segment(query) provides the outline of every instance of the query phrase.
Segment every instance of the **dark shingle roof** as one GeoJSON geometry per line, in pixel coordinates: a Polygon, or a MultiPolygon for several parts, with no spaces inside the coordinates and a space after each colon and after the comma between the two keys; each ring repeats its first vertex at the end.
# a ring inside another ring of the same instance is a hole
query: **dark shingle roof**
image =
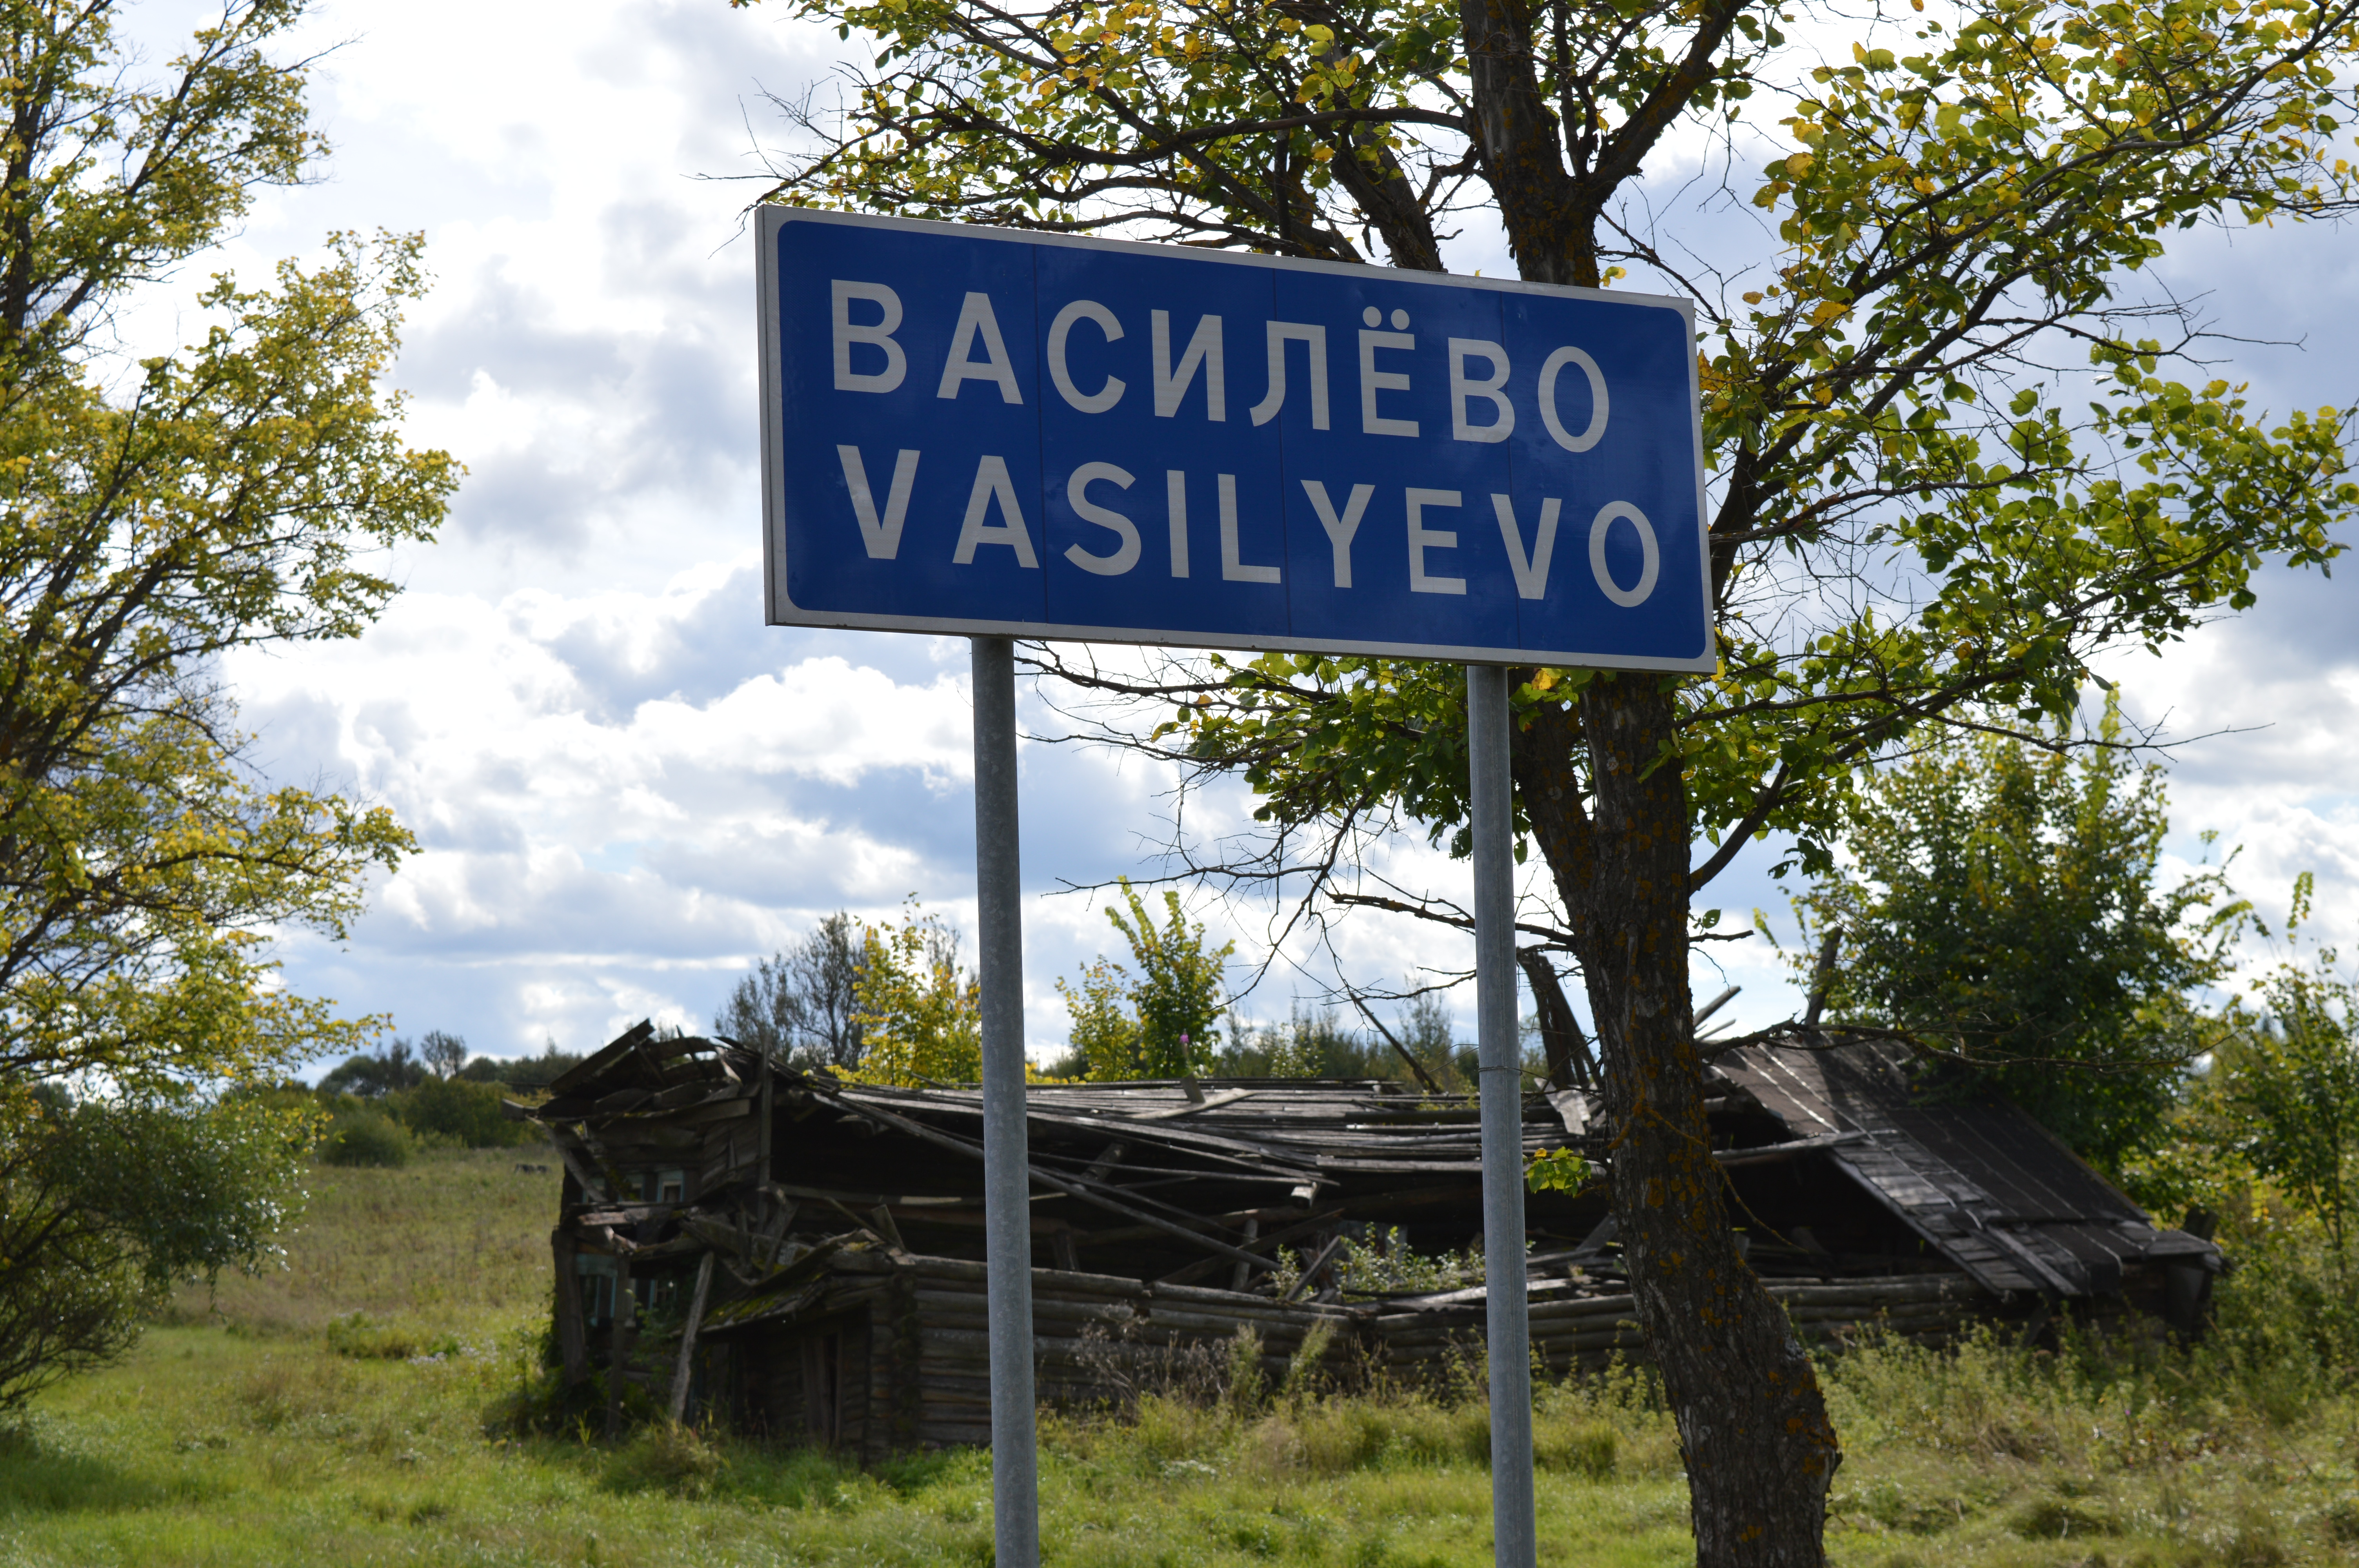
{"type": "Polygon", "coordinates": [[[1854,1044],[1830,1050],[1767,1045],[1734,1050],[1712,1063],[1718,1073],[1785,1124],[1794,1137],[1856,1132],[1864,1140],[1829,1148],[1825,1155],[1919,1234],[1989,1290],[2080,1295],[2111,1293],[2121,1289],[2124,1267],[2184,1257],[2216,1262],[2219,1249],[2180,1231],[2164,1229],[2021,1109],[2010,1104],[1926,1105],[1916,1103],[1908,1088],[1907,1056],[1897,1047],[1854,1044]]]}

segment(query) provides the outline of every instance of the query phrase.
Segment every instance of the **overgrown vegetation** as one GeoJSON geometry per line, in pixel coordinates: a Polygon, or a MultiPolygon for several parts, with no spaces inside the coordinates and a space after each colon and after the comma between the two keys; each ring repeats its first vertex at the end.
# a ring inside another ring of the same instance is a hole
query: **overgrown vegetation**
{"type": "MultiPolygon", "coordinates": [[[[2277,1258],[2292,1226],[2320,1252],[2319,1277],[2348,1283],[2354,1161],[2359,1161],[2359,988],[2335,951],[2310,943],[2312,879],[2299,877],[2281,925],[2234,893],[2223,868],[2205,866],[2168,889],[2156,882],[2167,824],[2161,773],[2106,749],[2068,755],[2060,730],[2053,752],[1996,735],[1942,742],[1866,782],[1850,809],[1851,864],[1821,877],[1796,907],[1825,946],[1793,957],[1838,1021],[1896,1033],[1922,1051],[1919,1087],[1930,1099],[2001,1095],[2022,1106],[2168,1220],[2230,1211],[2247,1215],[2263,1257],[2277,1258]],[[2237,994],[2207,1004],[2201,988],[2227,981],[2251,938],[2275,958],[2237,994]]],[[[2118,738],[2109,711],[2098,739],[2118,738]]]]}
{"type": "MultiPolygon", "coordinates": [[[[2079,711],[2108,656],[2163,650],[2210,618],[2253,605],[2265,566],[2325,566],[2359,504],[2339,408],[2264,413],[2235,377],[2199,360],[2200,308],[2150,280],[2182,231],[2340,218],[2359,207],[2350,147],[2359,5],[2220,0],[2119,6],[1914,0],[1908,8],[1654,0],[1233,5],[1227,0],[947,5],[935,0],[782,0],[788,14],[867,42],[842,91],[778,100],[788,117],[770,201],[1119,236],[1431,273],[1461,261],[1462,213],[1495,218],[1522,282],[1599,288],[1621,279],[1695,300],[1715,669],[1678,680],[1560,667],[1512,671],[1512,773],[1538,926],[1557,932],[1590,997],[1636,1310],[1672,1388],[1697,1477],[1696,1534],[1710,1563],[1812,1563],[1840,1442],[1808,1365],[1788,1351],[1773,1300],[1748,1281],[1712,1165],[1689,990],[1695,897],[1762,836],[1813,874],[1831,867],[1849,780],[1951,728],[1995,723],[2027,737],[2079,711]]],[[[1256,831],[1175,829],[1177,859],[1202,876],[1296,900],[1295,931],[1363,896],[1371,841],[1413,832],[1463,854],[1470,845],[1467,685],[1451,664],[1313,650],[1114,662],[1049,647],[1036,655],[1102,723],[1101,737],[1180,772],[1174,824],[1205,820],[1190,792],[1251,789],[1256,831]]],[[[1615,493],[1576,467],[1561,481],[1585,508],[1615,493]]],[[[1515,376],[1539,372],[1543,344],[1523,341],[1515,376]]]]}
{"type": "Polygon", "coordinates": [[[914,893],[907,900],[900,925],[861,924],[859,955],[853,979],[853,1022],[860,1032],[859,1066],[849,1071],[868,1081],[904,1086],[975,1081],[981,1070],[979,976],[961,965],[957,932],[937,915],[924,912],[914,893]]]}
{"type": "MultiPolygon", "coordinates": [[[[51,1389],[0,1440],[0,1565],[353,1563],[975,1564],[990,1543],[988,1454],[908,1457],[875,1470],[716,1430],[644,1425],[613,1445],[501,1424],[540,1368],[555,1176],[495,1152],[424,1151],[406,1169],[316,1169],[310,1207],[279,1272],[189,1292],[125,1366],[51,1389]]],[[[2223,1218],[2223,1238],[2245,1265],[2223,1285],[2216,1338],[2190,1355],[2153,1343],[2076,1339],[2049,1355],[1987,1339],[1951,1355],[1898,1346],[1864,1347],[1823,1364],[1830,1398],[1855,1443],[1834,1489],[1828,1548],[1837,1568],[2112,1568],[2359,1563],[2359,1324],[2328,1276],[2321,1230],[2259,1204],[2223,1218]]],[[[1480,1568],[1488,1562],[1487,1419],[1475,1357],[1437,1389],[1335,1387],[1301,1373],[1266,1386],[1223,1357],[1117,1411],[1057,1411],[1042,1423],[1044,1555],[1053,1564],[1480,1568]]],[[[1552,1568],[1667,1568],[1693,1562],[1676,1433],[1644,1373],[1627,1368],[1541,1390],[1536,1415],[1542,1561],[1552,1568]]]]}
{"type": "MultiPolygon", "coordinates": [[[[2162,769],[2137,765],[2111,744],[2124,738],[2111,710],[2094,738],[2106,744],[2073,755],[2070,726],[2056,730],[2051,751],[1993,733],[1937,740],[1914,759],[1874,773],[1861,785],[1845,816],[1846,867],[1821,876],[1798,904],[1817,947],[1821,935],[1841,957],[1821,984],[1832,1020],[1895,1028],[1925,1051],[1919,1088],[1932,1100],[2006,1097],[2110,1173],[2159,1142],[2188,1079],[2220,1032],[2191,998],[2228,972],[2243,909],[2220,866],[2207,866],[2166,888],[2156,878],[2169,826],[2162,769]]],[[[1794,960],[1810,976],[1821,960],[1809,949],[1794,960]]]]}
{"type": "Polygon", "coordinates": [[[501,1100],[516,1095],[537,1100],[558,1076],[582,1059],[550,1044],[539,1056],[471,1059],[463,1036],[429,1030],[415,1051],[408,1039],[397,1036],[374,1052],[353,1054],[323,1076],[308,1102],[299,1086],[284,1086],[271,1093],[284,1103],[312,1107],[330,1120],[321,1142],[323,1157],[336,1164],[400,1166],[419,1145],[478,1148],[518,1147],[541,1141],[538,1129],[504,1115],[501,1100]]]}
{"type": "Polygon", "coordinates": [[[1209,946],[1203,924],[1188,922],[1176,891],[1164,890],[1165,921],[1159,926],[1138,892],[1124,878],[1119,881],[1122,902],[1106,906],[1106,917],[1129,946],[1133,968],[1101,956],[1082,968],[1078,986],[1060,979],[1056,983],[1072,1018],[1070,1055],[1050,1069],[1053,1076],[1106,1080],[1177,1077],[1221,1071],[1222,1022],[1226,1010],[1224,966],[1235,944],[1209,946]]]}
{"type": "Polygon", "coordinates": [[[220,674],[232,652],[359,636],[396,592],[383,553],[433,535],[459,472],[447,455],[404,446],[399,396],[386,386],[402,307],[425,287],[415,238],[331,235],[315,265],[282,262],[266,281],[218,275],[147,344],[125,335],[158,281],[193,274],[243,227],[262,190],[314,179],[325,147],[307,120],[300,0],[237,0],[192,34],[126,37],[112,1],[12,0],[0,7],[0,114],[11,127],[0,220],[0,1410],[129,1344],[141,1310],[178,1278],[265,1264],[306,1126],[232,1093],[371,1037],[378,1024],[279,984],[272,937],[300,927],[342,941],[374,872],[395,866],[414,842],[384,807],[265,779],[220,674]]]}

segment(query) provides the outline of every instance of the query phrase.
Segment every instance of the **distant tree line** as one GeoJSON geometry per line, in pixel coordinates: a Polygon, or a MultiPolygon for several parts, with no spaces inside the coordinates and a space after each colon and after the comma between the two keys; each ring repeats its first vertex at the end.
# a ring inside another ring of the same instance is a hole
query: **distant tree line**
{"type": "MultiPolygon", "coordinates": [[[[1296,1006],[1283,1021],[1252,1022],[1234,1017],[1225,992],[1225,966],[1234,944],[1210,945],[1203,923],[1188,921],[1177,892],[1164,891],[1160,919],[1125,879],[1107,917],[1130,951],[1125,961],[1100,956],[1058,984],[1071,1018],[1067,1051],[1044,1068],[1048,1077],[1104,1081],[1183,1076],[1395,1078],[1462,1093],[1473,1084],[1473,1045],[1454,1040],[1451,1011],[1437,992],[1411,979],[1404,989],[1397,1026],[1360,1033],[1345,1026],[1333,1008],[1296,1006]]],[[[978,981],[961,962],[958,933],[910,898],[898,923],[864,923],[846,911],[830,914],[741,979],[714,1017],[713,1033],[800,1069],[824,1068],[870,1081],[907,1084],[972,1081],[979,1075],[978,981]]]]}
{"type": "MultiPolygon", "coordinates": [[[[788,945],[739,981],[714,1020],[715,1033],[797,1067],[858,1068],[864,1047],[855,989],[864,955],[861,927],[847,912],[840,912],[824,917],[809,935],[788,945]]],[[[941,957],[955,963],[955,941],[948,941],[941,957]]]]}
{"type": "Polygon", "coordinates": [[[537,1126],[507,1118],[500,1104],[506,1097],[538,1094],[583,1057],[549,1044],[538,1055],[506,1058],[471,1055],[463,1037],[439,1030],[425,1033],[416,1044],[397,1035],[375,1051],[353,1054],[323,1076],[310,1097],[329,1119],[320,1144],[321,1157],[333,1164],[400,1165],[420,1147],[499,1148],[525,1145],[540,1138],[537,1126]]]}

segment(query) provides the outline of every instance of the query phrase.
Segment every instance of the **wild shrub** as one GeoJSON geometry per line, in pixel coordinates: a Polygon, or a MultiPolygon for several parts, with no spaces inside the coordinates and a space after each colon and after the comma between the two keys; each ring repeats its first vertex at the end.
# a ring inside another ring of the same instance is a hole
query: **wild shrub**
{"type": "Polygon", "coordinates": [[[421,1357],[446,1357],[462,1353],[466,1347],[458,1336],[447,1331],[427,1331],[413,1324],[378,1320],[356,1311],[331,1320],[323,1334],[329,1349],[339,1355],[356,1359],[406,1360],[421,1357]]]}
{"type": "Polygon", "coordinates": [[[1323,1386],[1324,1379],[1321,1363],[1333,1340],[1334,1330],[1332,1323],[1322,1318],[1314,1322],[1306,1331],[1288,1364],[1278,1395],[1280,1401],[1290,1406],[1299,1405],[1323,1386]]]}
{"type": "Polygon", "coordinates": [[[1568,1422],[1535,1422],[1534,1458],[1537,1468],[1581,1476],[1596,1482],[1611,1479],[1614,1473],[1619,1445],[1618,1434],[1611,1425],[1596,1419],[1568,1422]]]}
{"type": "Polygon", "coordinates": [[[2221,1240],[2237,1264],[2234,1272],[2215,1284],[2210,1332],[2195,1354],[2215,1376],[2223,1376],[2280,1427],[2299,1419],[2316,1400],[2350,1389],[2359,1380],[2359,1294],[2343,1282],[2346,1266],[2318,1220],[2281,1205],[2265,1190],[2247,1194],[2241,1212],[2229,1215],[2221,1240]]]}
{"type": "Polygon", "coordinates": [[[408,1165],[416,1150],[416,1141],[406,1128],[373,1109],[340,1115],[331,1125],[320,1147],[320,1157],[325,1163],[341,1166],[397,1168],[408,1165]]]}
{"type": "Polygon", "coordinates": [[[1174,1461],[1193,1459],[1218,1450],[1234,1427],[1226,1412],[1208,1404],[1169,1394],[1148,1394],[1138,1400],[1127,1444],[1151,1469],[1174,1461]]]}
{"type": "Polygon", "coordinates": [[[1458,1290],[1482,1282],[1485,1272],[1481,1249],[1473,1246],[1456,1253],[1446,1251],[1430,1257],[1415,1252],[1398,1227],[1373,1231],[1365,1239],[1347,1237],[1343,1241],[1336,1259],[1337,1279],[1345,1296],[1458,1290]]]}
{"type": "Polygon", "coordinates": [[[1256,1429],[1255,1439],[1264,1465],[1272,1470],[1302,1472],[1327,1478],[1375,1465],[1395,1444],[1405,1411],[1397,1404],[1366,1400],[1323,1400],[1315,1403],[1291,1402],[1256,1429]]]}
{"type": "Polygon", "coordinates": [[[1260,1407],[1266,1387],[1263,1367],[1264,1350],[1262,1338],[1254,1325],[1242,1325],[1229,1343],[1223,1398],[1234,1413],[1243,1414],[1260,1407]]]}
{"type": "Polygon", "coordinates": [[[2047,1495],[2027,1502],[2012,1515],[2007,1522],[2012,1532],[2027,1540],[2059,1541],[2119,1535],[2120,1529],[2111,1508],[2099,1499],[2047,1495]]]}
{"type": "Polygon", "coordinates": [[[429,1077],[412,1087],[387,1094],[382,1100],[386,1111],[418,1137],[468,1148],[516,1147],[538,1140],[541,1134],[533,1124],[508,1119],[502,1110],[502,1087],[462,1078],[429,1077]]]}
{"type": "MultiPolygon", "coordinates": [[[[483,1431],[495,1438],[538,1436],[572,1437],[587,1444],[603,1431],[606,1403],[603,1372],[595,1370],[579,1383],[570,1383],[559,1367],[527,1368],[520,1378],[495,1397],[484,1411],[483,1431]]],[[[652,1405],[636,1385],[626,1385],[625,1415],[652,1413],[652,1405]],[[627,1398],[639,1393],[637,1402],[627,1398]]]]}
{"type": "Polygon", "coordinates": [[[729,1465],[724,1454],[709,1437],[690,1425],[668,1421],[643,1425],[609,1463],[603,1482],[610,1491],[660,1491],[686,1498],[701,1498],[711,1492],[729,1465]]]}

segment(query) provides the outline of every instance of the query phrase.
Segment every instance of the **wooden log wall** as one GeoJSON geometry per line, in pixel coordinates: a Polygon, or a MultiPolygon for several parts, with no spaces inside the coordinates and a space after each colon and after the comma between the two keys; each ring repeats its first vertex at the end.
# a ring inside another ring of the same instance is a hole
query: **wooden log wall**
{"type": "MultiPolygon", "coordinates": [[[[1998,1315],[2000,1301],[1964,1275],[1946,1273],[1821,1284],[1770,1284],[1805,1344],[1825,1343],[1876,1326],[1929,1346],[1952,1342],[1971,1323],[1998,1315]]],[[[1528,1308],[1531,1341],[1536,1355],[1552,1373],[1601,1366],[1617,1355],[1631,1361],[1644,1360],[1644,1345],[1636,1321],[1633,1298],[1626,1293],[1536,1301],[1528,1308]]],[[[1452,1358],[1481,1351],[1484,1315],[1479,1303],[1436,1310],[1381,1313],[1374,1319],[1386,1364],[1409,1374],[1439,1370],[1452,1358]]]]}
{"type": "MultiPolygon", "coordinates": [[[[1043,1402],[1081,1406],[1123,1405],[1146,1393],[1183,1387],[1209,1393],[1230,1374],[1230,1347],[1241,1329],[1250,1326],[1260,1336],[1262,1377],[1272,1387],[1282,1381],[1314,1326],[1324,1323],[1329,1333],[1318,1364],[1330,1376],[1346,1372],[1363,1343],[1364,1315],[1313,1303],[1279,1303],[1250,1294],[1056,1270],[1035,1270],[1036,1379],[1043,1402]]],[[[919,1440],[927,1446],[987,1443],[989,1414],[987,1313],[983,1264],[929,1257],[913,1261],[908,1271],[915,1325],[919,1440]]]]}
{"type": "MultiPolygon", "coordinates": [[[[747,1355],[753,1413],[761,1424],[789,1442],[830,1425],[811,1413],[821,1377],[816,1346],[824,1338],[847,1345],[835,1364],[845,1381],[833,1390],[832,1442],[873,1463],[897,1449],[987,1444],[989,1440],[989,1368],[984,1269],[980,1262],[904,1254],[896,1259],[868,1254],[843,1258],[824,1289],[789,1321],[749,1327],[747,1355]]],[[[1209,1392],[1229,1374],[1232,1342],[1248,1325],[1261,1337],[1261,1374],[1271,1388],[1282,1381],[1316,1325],[1328,1329],[1317,1365],[1325,1375],[1343,1376],[1372,1346],[1366,1314],[1321,1303],[1281,1303],[1249,1294],[1054,1270],[1035,1270],[1036,1383],[1046,1402],[1093,1407],[1126,1404],[1141,1394],[1180,1386],[1209,1392]]]]}
{"type": "MultiPolygon", "coordinates": [[[[842,1255],[826,1281],[788,1321],[748,1327],[755,1397],[763,1423],[784,1439],[830,1442],[872,1464],[906,1449],[989,1444],[988,1314],[983,1263],[902,1253],[842,1255]],[[811,1400],[823,1393],[833,1414],[816,1414],[811,1400]]],[[[1057,1270],[1034,1270],[1036,1380],[1044,1403],[1119,1409],[1146,1393],[1174,1390],[1211,1396],[1226,1383],[1236,1334],[1249,1326],[1259,1336],[1265,1386],[1279,1387],[1315,1327],[1327,1330],[1317,1365],[1329,1379],[1344,1379],[1372,1365],[1410,1381],[1439,1380],[1456,1361],[1480,1355],[1484,1330],[1480,1302],[1405,1310],[1273,1301],[1265,1296],[1057,1270]]],[[[1874,1325],[1926,1345],[1952,1342],[1970,1323],[2000,1314],[2003,1303],[1961,1273],[1771,1287],[1806,1342],[1825,1342],[1874,1325]]],[[[1535,1355],[1553,1373],[1645,1358],[1628,1294],[1534,1301],[1529,1317],[1535,1355]]]]}

